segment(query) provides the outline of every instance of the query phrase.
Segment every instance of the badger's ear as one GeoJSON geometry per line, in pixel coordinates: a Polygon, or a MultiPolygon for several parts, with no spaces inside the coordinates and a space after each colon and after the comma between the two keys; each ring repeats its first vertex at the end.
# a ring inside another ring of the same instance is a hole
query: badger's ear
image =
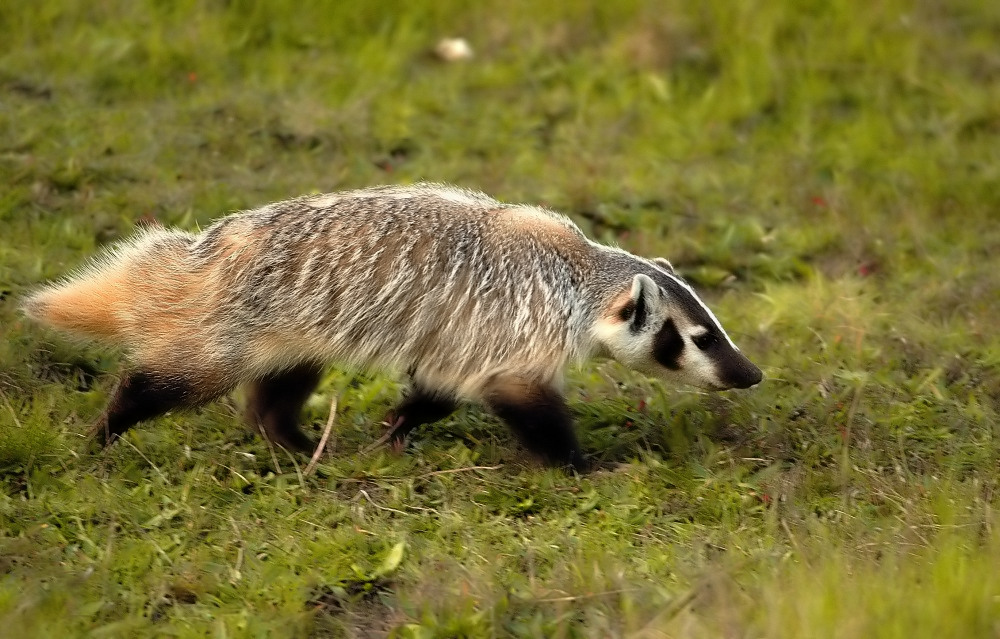
{"type": "Polygon", "coordinates": [[[638,332],[643,329],[647,321],[650,307],[658,298],[658,287],[651,278],[643,274],[636,274],[633,279],[628,302],[621,308],[620,315],[622,320],[630,322],[630,329],[634,332],[638,332]]]}
{"type": "Polygon", "coordinates": [[[676,275],[674,268],[670,262],[666,259],[661,257],[657,257],[652,259],[653,263],[668,273],[672,275],[676,275]]]}

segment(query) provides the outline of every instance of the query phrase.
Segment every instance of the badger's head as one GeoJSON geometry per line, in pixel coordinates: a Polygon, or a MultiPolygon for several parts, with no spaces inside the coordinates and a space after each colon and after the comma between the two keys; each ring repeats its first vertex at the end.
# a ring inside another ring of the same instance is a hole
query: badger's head
{"type": "Polygon", "coordinates": [[[622,363],[641,372],[711,390],[751,387],[762,380],[762,372],[732,342],[717,319],[688,284],[678,277],[665,259],[652,260],[650,269],[633,277],[629,288],[613,299],[596,324],[596,337],[610,356],[622,363]]]}

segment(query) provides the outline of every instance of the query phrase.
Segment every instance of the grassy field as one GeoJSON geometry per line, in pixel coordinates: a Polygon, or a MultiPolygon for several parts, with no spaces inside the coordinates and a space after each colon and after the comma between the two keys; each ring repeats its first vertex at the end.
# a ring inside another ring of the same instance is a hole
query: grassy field
{"type": "Polygon", "coordinates": [[[566,2],[344,2],[310,7],[287,1],[37,1],[0,3],[0,633],[7,636],[688,637],[1000,637],[1000,4],[975,0],[566,2]],[[310,192],[421,180],[453,182],[511,201],[541,202],[570,214],[591,236],[644,255],[666,255],[699,290],[768,379],[754,390],[713,395],[665,385],[599,361],[571,374],[568,392],[582,440],[600,468],[582,477],[543,468],[527,457],[494,418],[474,406],[417,433],[405,453],[361,452],[382,434],[381,418],[404,390],[401,380],[332,369],[308,407],[317,436],[339,396],[333,443],[314,475],[303,475],[305,459],[271,451],[239,421],[240,396],[143,425],[103,454],[88,450],[83,436],[115,383],[119,354],[65,340],[22,319],[17,302],[33,285],[65,273],[145,219],[192,229],[228,212],[310,192]],[[429,54],[438,37],[465,36],[477,54],[466,63],[444,64],[429,54]]]}

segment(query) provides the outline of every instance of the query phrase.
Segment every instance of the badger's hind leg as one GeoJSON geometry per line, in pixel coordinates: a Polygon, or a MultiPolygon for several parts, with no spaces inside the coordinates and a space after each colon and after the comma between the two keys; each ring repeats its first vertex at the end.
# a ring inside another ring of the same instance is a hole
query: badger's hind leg
{"type": "Polygon", "coordinates": [[[390,430],[388,434],[389,442],[394,448],[400,448],[408,434],[415,428],[421,425],[438,421],[446,417],[455,411],[457,404],[453,398],[431,392],[419,384],[415,384],[410,392],[400,405],[394,409],[387,420],[390,424],[390,430]]]}
{"type": "Polygon", "coordinates": [[[484,392],[484,399],[491,410],[508,425],[526,448],[549,464],[557,466],[569,466],[581,472],[589,467],[584,457],[573,428],[572,418],[562,395],[551,386],[518,378],[497,378],[490,382],[484,392]]]}
{"type": "Polygon", "coordinates": [[[309,363],[272,373],[251,383],[249,388],[248,416],[270,441],[292,450],[310,452],[315,444],[300,430],[299,423],[302,406],[316,387],[322,374],[322,367],[309,363]]]}
{"type": "Polygon", "coordinates": [[[229,390],[227,385],[206,383],[184,375],[175,374],[155,373],[144,370],[127,372],[117,385],[105,410],[92,429],[92,435],[99,444],[107,446],[137,423],[156,417],[178,407],[191,407],[211,401],[229,390]]]}

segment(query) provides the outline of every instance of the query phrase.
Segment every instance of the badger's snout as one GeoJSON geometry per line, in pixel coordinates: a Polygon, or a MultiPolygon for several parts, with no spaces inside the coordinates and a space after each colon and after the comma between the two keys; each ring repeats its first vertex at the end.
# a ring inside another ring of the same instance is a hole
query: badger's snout
{"type": "Polygon", "coordinates": [[[731,388],[744,389],[749,388],[761,382],[763,378],[762,371],[740,352],[733,350],[728,358],[719,363],[719,376],[725,389],[731,388]]]}
{"type": "Polygon", "coordinates": [[[733,382],[733,387],[742,389],[749,388],[761,382],[763,378],[763,373],[758,367],[750,363],[748,368],[744,371],[737,381],[733,382]]]}

